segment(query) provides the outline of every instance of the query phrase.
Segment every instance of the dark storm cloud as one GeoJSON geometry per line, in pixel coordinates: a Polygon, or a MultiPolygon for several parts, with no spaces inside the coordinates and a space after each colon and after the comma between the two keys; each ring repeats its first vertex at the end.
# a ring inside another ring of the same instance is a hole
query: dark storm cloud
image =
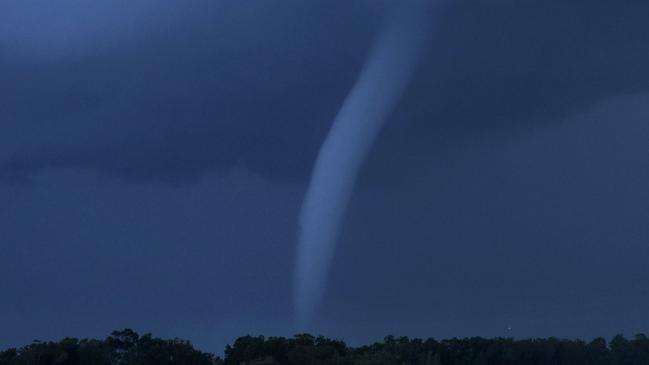
{"type": "Polygon", "coordinates": [[[2,88],[4,135],[4,176],[15,176],[46,168],[71,168],[94,169],[129,178],[156,178],[173,181],[191,179],[210,168],[228,168],[241,165],[265,173],[282,176],[302,173],[317,148],[317,144],[356,70],[360,65],[371,34],[372,20],[357,21],[359,10],[351,7],[308,5],[293,1],[273,4],[229,3],[211,16],[198,16],[167,32],[157,32],[150,38],[124,42],[118,48],[113,43],[75,52],[79,57],[48,62],[35,62],[30,49],[5,62],[2,88]],[[342,36],[353,26],[355,33],[348,37],[342,36]]]}
{"type": "Polygon", "coordinates": [[[514,138],[503,134],[459,141],[445,153],[429,156],[426,163],[418,164],[418,172],[392,186],[379,186],[357,191],[351,205],[332,273],[330,288],[320,318],[321,326],[333,334],[343,330],[364,338],[378,338],[377,333],[402,333],[406,322],[409,333],[439,337],[476,335],[525,337],[560,336],[591,338],[599,334],[644,332],[649,325],[642,314],[649,303],[649,291],[641,284],[649,280],[645,262],[649,256],[648,238],[649,193],[645,187],[649,181],[646,141],[649,136],[649,97],[616,97],[572,116],[562,124],[538,125],[524,129],[514,138]]]}
{"type": "MultiPolygon", "coordinates": [[[[292,335],[291,287],[298,216],[306,181],[316,152],[358,72],[391,1],[187,0],[180,2],[109,0],[0,0],[0,329],[0,345],[20,347],[35,338],[98,337],[125,326],[167,337],[189,338],[204,349],[220,352],[234,337],[245,334],[292,335]]],[[[649,5],[646,1],[451,1],[415,79],[370,156],[363,178],[365,185],[353,194],[325,298],[313,330],[358,344],[387,335],[449,336],[606,336],[644,332],[648,327],[649,194],[648,111],[649,5]]]]}
{"type": "MultiPolygon", "coordinates": [[[[132,25],[130,33],[110,28],[124,23],[118,14],[101,19],[99,31],[87,22],[65,27],[47,17],[16,11],[9,26],[36,19],[43,23],[12,31],[1,38],[2,86],[0,181],[23,182],[39,170],[55,168],[85,169],[129,179],[162,180],[176,183],[190,181],[209,170],[245,167],[271,177],[306,178],[318,147],[360,67],[384,9],[372,2],[222,2],[219,6],[194,0],[174,19],[165,8],[161,19],[174,22],[151,21],[153,5],[128,9],[133,24],[147,20],[142,27],[132,25]],[[87,37],[78,34],[92,28],[87,37]]],[[[584,1],[551,2],[509,1],[461,1],[450,6],[418,75],[380,144],[371,166],[389,157],[397,160],[418,154],[443,139],[487,128],[521,126],[568,113],[607,96],[649,90],[649,75],[643,68],[649,61],[648,37],[644,16],[649,10],[647,2],[584,1]]]]}

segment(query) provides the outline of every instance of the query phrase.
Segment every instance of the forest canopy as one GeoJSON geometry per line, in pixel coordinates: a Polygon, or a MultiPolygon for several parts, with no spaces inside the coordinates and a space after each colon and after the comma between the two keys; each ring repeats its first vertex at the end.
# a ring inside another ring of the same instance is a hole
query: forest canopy
{"type": "Polygon", "coordinates": [[[198,365],[258,365],[267,364],[308,365],[332,364],[349,365],[359,364],[368,365],[547,365],[553,364],[594,365],[649,365],[649,339],[642,333],[630,339],[618,334],[608,343],[603,337],[590,341],[558,339],[553,337],[544,339],[523,339],[501,338],[487,339],[478,337],[441,340],[386,336],[384,341],[365,346],[353,347],[346,345],[344,341],[306,334],[300,334],[290,338],[280,337],[246,336],[238,338],[224,349],[224,358],[196,349],[189,341],[178,339],[161,339],[148,334],[140,335],[129,328],[114,332],[104,340],[68,338],[55,342],[36,341],[21,348],[10,348],[0,352],[0,365],[173,365],[177,364],[198,365]]]}

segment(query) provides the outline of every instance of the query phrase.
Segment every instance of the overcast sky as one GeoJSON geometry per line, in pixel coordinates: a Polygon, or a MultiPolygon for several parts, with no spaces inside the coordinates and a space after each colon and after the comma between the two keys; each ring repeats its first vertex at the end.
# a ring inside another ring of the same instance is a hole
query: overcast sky
{"type": "MultiPolygon", "coordinates": [[[[180,2],[137,1],[9,0],[0,3],[0,345],[23,345],[32,340],[105,335],[123,327],[191,340],[203,349],[218,352],[235,337],[246,334],[291,335],[293,330],[292,278],[300,207],[314,159],[337,111],[360,71],[374,38],[395,4],[387,0],[188,0],[180,2]]],[[[312,332],[359,343],[379,339],[388,334],[443,338],[453,336],[529,336],[590,337],[649,332],[649,269],[649,30],[647,1],[462,0],[450,2],[437,22],[418,71],[365,164],[344,225],[324,301],[312,325],[312,332]]]]}

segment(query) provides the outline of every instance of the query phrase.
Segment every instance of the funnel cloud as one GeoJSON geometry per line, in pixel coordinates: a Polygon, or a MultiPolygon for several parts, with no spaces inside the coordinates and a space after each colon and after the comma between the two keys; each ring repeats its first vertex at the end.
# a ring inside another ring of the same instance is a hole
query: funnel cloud
{"type": "Polygon", "coordinates": [[[307,326],[324,294],[330,263],[332,259],[346,209],[360,169],[375,140],[406,88],[415,68],[429,31],[431,20],[429,2],[415,1],[399,7],[381,33],[358,79],[343,104],[334,121],[330,131],[319,152],[301,211],[295,282],[295,303],[297,327],[303,328],[307,326]]]}

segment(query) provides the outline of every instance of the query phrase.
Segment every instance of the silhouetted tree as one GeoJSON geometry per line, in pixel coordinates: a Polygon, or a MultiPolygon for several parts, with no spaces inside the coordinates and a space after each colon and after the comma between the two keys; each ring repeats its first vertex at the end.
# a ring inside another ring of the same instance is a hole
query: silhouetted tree
{"type": "Polygon", "coordinates": [[[194,349],[188,341],[176,339],[166,340],[153,337],[150,333],[140,336],[134,331],[129,329],[116,331],[103,341],[87,339],[66,338],[58,342],[45,342],[35,341],[31,344],[19,349],[9,349],[0,353],[0,365],[175,365],[179,364],[188,365],[215,365],[223,363],[220,359],[211,354],[194,349]]]}
{"type": "Polygon", "coordinates": [[[36,342],[18,349],[12,348],[0,352],[0,365],[199,365],[440,365],[649,365],[649,337],[639,333],[631,341],[618,334],[608,344],[604,338],[597,338],[587,343],[580,340],[563,340],[555,338],[516,340],[509,338],[486,339],[477,337],[461,339],[456,338],[439,341],[429,339],[424,341],[415,338],[387,336],[383,341],[355,348],[349,347],[342,341],[304,334],[297,335],[292,338],[255,336],[240,337],[225,348],[225,360],[195,349],[188,341],[177,339],[160,339],[148,334],[140,335],[129,328],[111,333],[105,340],[66,338],[58,342],[36,342]]]}

